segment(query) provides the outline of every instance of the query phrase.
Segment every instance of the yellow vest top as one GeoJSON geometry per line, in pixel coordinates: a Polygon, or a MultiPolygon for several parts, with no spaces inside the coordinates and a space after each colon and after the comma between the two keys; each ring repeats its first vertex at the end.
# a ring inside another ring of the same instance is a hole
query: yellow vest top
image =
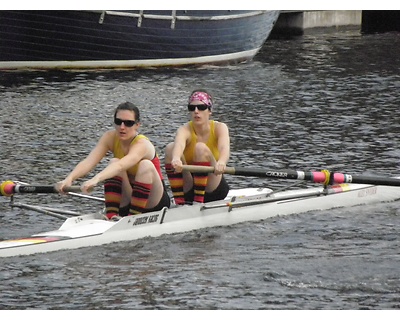
{"type": "MultiPolygon", "coordinates": [[[[197,136],[194,129],[193,122],[189,120],[189,126],[191,134],[191,138],[189,144],[186,145],[184,152],[184,156],[187,163],[188,164],[193,164],[194,149],[197,142],[197,136]]],[[[214,157],[217,161],[219,159],[218,140],[216,135],[215,132],[215,122],[214,120],[210,120],[210,134],[209,138],[206,142],[207,147],[208,146],[214,157]]]]}
{"type": "MultiPolygon", "coordinates": [[[[121,142],[117,135],[115,136],[113,148],[112,152],[113,152],[115,158],[121,159],[122,158],[126,155],[123,151],[122,147],[121,146],[121,142]]],[[[152,160],[151,158],[151,160],[155,166],[158,173],[159,173],[161,180],[163,179],[161,172],[160,162],[157,154],[157,152],[152,160]]],[[[128,174],[135,176],[138,169],[139,163],[138,163],[127,170],[128,174]]],[[[132,140],[131,145],[135,143],[141,139],[145,139],[149,140],[147,137],[141,134],[139,134],[132,140]]]]}

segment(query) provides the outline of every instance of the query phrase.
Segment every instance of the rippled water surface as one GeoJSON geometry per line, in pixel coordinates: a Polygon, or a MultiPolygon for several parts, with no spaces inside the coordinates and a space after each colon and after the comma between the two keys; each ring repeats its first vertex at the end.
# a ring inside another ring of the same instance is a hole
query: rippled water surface
{"type": "MultiPolygon", "coordinates": [[[[186,98],[195,87],[210,88],[215,97],[214,119],[228,123],[232,137],[231,166],[317,170],[323,169],[360,174],[399,175],[400,143],[400,33],[392,33],[363,36],[356,32],[310,35],[288,40],[268,40],[260,53],[251,63],[232,66],[195,69],[96,72],[17,72],[0,74],[0,122],[1,126],[0,163],[1,181],[12,180],[49,185],[63,178],[92,148],[103,131],[112,128],[112,112],[119,103],[129,100],[140,105],[142,116],[142,132],[153,140],[162,158],[165,145],[172,140],[177,127],[187,120],[186,98]]],[[[367,206],[308,213],[222,227],[110,245],[22,257],[3,258],[0,267],[0,309],[398,309],[400,305],[400,239],[399,202],[367,206]]],[[[7,239],[58,228],[62,221],[27,209],[10,208],[6,198],[0,200],[0,238],[7,239]]],[[[87,199],[54,195],[19,195],[16,200],[26,203],[55,206],[87,213],[100,208],[101,204],[87,199]]],[[[227,176],[232,187],[265,186],[276,188],[288,186],[290,182],[227,176]]]]}

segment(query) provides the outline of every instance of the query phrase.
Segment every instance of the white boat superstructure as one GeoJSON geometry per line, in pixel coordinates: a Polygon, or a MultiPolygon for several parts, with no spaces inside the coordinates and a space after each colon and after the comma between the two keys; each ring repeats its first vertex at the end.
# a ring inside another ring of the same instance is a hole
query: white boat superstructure
{"type": "Polygon", "coordinates": [[[340,207],[346,207],[398,200],[400,196],[400,187],[380,186],[361,184],[339,184],[325,187],[317,187],[283,191],[274,193],[271,189],[256,189],[252,188],[232,190],[226,199],[204,204],[185,205],[159,211],[133,216],[128,216],[116,221],[106,221],[101,213],[96,213],[72,217],[67,219],[58,230],[35,234],[27,238],[0,241],[0,257],[4,257],[34,254],[66,249],[73,249],[91,246],[98,246],[115,242],[130,241],[146,237],[156,237],[166,234],[180,233],[205,228],[232,225],[247,221],[256,221],[266,219],[271,217],[302,213],[318,210],[325,210],[340,207]]]}

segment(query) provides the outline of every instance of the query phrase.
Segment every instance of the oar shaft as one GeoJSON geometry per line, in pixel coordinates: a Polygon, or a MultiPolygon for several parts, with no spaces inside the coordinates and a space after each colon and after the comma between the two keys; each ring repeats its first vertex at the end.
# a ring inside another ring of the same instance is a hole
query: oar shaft
{"type": "MultiPolygon", "coordinates": [[[[20,193],[59,193],[59,191],[55,185],[28,185],[15,183],[11,181],[4,181],[0,186],[0,194],[4,196],[12,196],[13,194],[20,193]]],[[[66,192],[76,192],[81,191],[79,186],[71,186],[69,187],[65,187],[63,191],[66,192]]]]}
{"type": "MultiPolygon", "coordinates": [[[[309,171],[283,170],[268,170],[253,168],[227,167],[223,173],[244,176],[253,176],[265,178],[280,179],[289,179],[310,181],[316,183],[332,184],[335,183],[353,183],[379,185],[400,186],[400,179],[388,177],[374,176],[353,175],[340,173],[331,173],[327,171],[309,171]]],[[[193,172],[211,173],[214,172],[214,167],[210,166],[183,165],[183,170],[193,172]]]]}
{"type": "MultiPolygon", "coordinates": [[[[59,193],[58,189],[54,186],[46,185],[15,185],[14,189],[14,193],[59,193]]],[[[63,192],[75,192],[80,191],[80,187],[78,186],[73,186],[69,187],[65,187],[63,192]]]]}
{"type": "MultiPolygon", "coordinates": [[[[224,171],[225,174],[237,175],[242,176],[251,176],[272,178],[293,179],[299,179],[298,171],[291,170],[271,171],[266,171],[262,169],[252,168],[231,167],[227,167],[224,171]]],[[[204,173],[210,173],[214,172],[214,167],[210,166],[185,165],[184,165],[183,166],[183,170],[186,171],[204,173]]],[[[306,179],[300,179],[302,180],[308,180],[306,179]]]]}
{"type": "MultiPolygon", "coordinates": [[[[252,168],[230,167],[226,167],[224,171],[225,174],[237,175],[242,176],[249,176],[264,177],[275,178],[294,179],[298,179],[297,172],[292,170],[284,170],[279,172],[265,171],[261,169],[252,168]]],[[[183,166],[183,170],[186,171],[204,173],[210,173],[214,172],[214,167],[210,166],[185,165],[184,165],[183,166]]]]}
{"type": "Polygon", "coordinates": [[[363,176],[358,176],[354,175],[350,177],[352,177],[352,181],[348,181],[350,182],[362,184],[387,185],[385,186],[400,186],[400,179],[387,177],[363,176]]]}

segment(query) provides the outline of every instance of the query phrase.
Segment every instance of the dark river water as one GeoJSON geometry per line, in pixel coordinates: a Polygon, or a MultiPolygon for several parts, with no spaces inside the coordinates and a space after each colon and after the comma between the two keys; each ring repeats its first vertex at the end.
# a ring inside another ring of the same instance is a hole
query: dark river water
{"type": "MultiPolygon", "coordinates": [[[[92,148],[103,131],[112,128],[112,113],[117,104],[129,100],[139,105],[142,113],[142,132],[152,139],[163,159],[165,145],[172,140],[176,129],[188,119],[186,105],[188,94],[197,87],[210,89],[215,98],[214,119],[226,122],[230,127],[232,146],[231,166],[317,170],[325,169],[358,174],[398,175],[400,171],[400,33],[365,35],[353,31],[349,32],[310,35],[284,40],[268,40],[253,62],[232,66],[191,69],[93,72],[13,72],[0,74],[0,180],[14,180],[38,184],[52,184],[62,179],[92,148]]],[[[400,214],[399,201],[368,206],[314,212],[191,232],[110,245],[22,257],[2,258],[0,266],[0,309],[294,309],[400,309],[400,214]]],[[[8,199],[0,198],[0,239],[9,239],[58,228],[63,221],[34,211],[10,207],[8,199]]],[[[54,195],[17,195],[16,200],[30,204],[53,206],[88,213],[101,207],[98,202],[83,198],[54,195]]],[[[291,183],[246,177],[226,176],[232,187],[284,187],[291,183]]],[[[103,196],[100,189],[93,194],[103,196]]]]}

